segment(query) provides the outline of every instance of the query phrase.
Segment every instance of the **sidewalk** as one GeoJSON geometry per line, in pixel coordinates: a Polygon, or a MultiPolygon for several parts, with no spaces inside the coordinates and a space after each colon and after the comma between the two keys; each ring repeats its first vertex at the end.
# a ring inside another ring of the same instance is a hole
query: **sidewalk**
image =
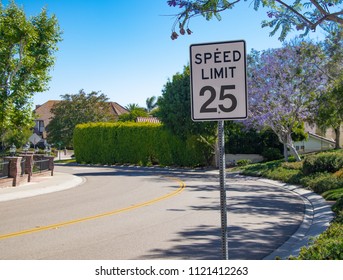
{"type": "Polygon", "coordinates": [[[49,173],[31,177],[31,182],[20,184],[19,186],[15,187],[0,188],[0,202],[8,201],[17,199],[30,197],[54,192],[66,190],[77,186],[83,183],[83,179],[80,177],[66,173],[54,172],[54,176],[50,176],[50,173],[49,173]]]}

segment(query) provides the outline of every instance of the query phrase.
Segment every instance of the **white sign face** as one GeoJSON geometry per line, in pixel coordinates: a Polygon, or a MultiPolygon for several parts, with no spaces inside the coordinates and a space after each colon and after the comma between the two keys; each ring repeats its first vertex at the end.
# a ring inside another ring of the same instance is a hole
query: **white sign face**
{"type": "Polygon", "coordinates": [[[42,138],[35,133],[29,138],[29,140],[30,142],[35,145],[39,142],[42,138]]]}
{"type": "Polygon", "coordinates": [[[243,119],[247,118],[247,96],[246,73],[246,52],[245,41],[234,41],[213,43],[201,44],[194,44],[190,46],[191,85],[192,120],[197,121],[224,120],[243,119]]]}

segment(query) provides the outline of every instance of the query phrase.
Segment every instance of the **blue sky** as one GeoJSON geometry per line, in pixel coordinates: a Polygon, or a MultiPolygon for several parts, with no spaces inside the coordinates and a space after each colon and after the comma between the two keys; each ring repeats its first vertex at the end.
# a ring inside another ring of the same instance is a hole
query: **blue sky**
{"type": "MultiPolygon", "coordinates": [[[[76,94],[81,88],[88,92],[93,91],[100,91],[108,96],[110,100],[125,106],[130,103],[136,103],[144,107],[146,98],[153,96],[160,96],[164,85],[175,73],[182,72],[183,68],[189,61],[189,45],[197,43],[238,40],[242,39],[246,41],[248,53],[252,48],[259,50],[277,47],[283,45],[277,40],[277,36],[269,37],[269,29],[260,27],[262,20],[267,18],[265,9],[261,9],[256,13],[249,1],[240,3],[233,10],[223,13],[221,21],[214,20],[208,21],[201,17],[194,18],[189,25],[194,34],[181,36],[173,42],[170,38],[174,18],[172,15],[177,13],[179,9],[169,7],[166,0],[133,0],[129,1],[111,0],[34,0],[15,0],[18,5],[23,6],[27,15],[37,15],[43,7],[47,7],[49,13],[56,15],[63,33],[63,40],[59,45],[59,50],[56,54],[56,63],[51,73],[52,78],[49,90],[43,93],[36,93],[33,101],[34,105],[41,104],[49,100],[58,100],[63,93],[76,94]]],[[[10,1],[1,1],[5,5],[10,1]]]]}

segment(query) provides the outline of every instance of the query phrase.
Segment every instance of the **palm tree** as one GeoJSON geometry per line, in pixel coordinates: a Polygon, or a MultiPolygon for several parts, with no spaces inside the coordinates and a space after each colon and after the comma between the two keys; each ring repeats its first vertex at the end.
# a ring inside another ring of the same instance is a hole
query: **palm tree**
{"type": "Polygon", "coordinates": [[[146,99],[146,103],[147,111],[150,113],[155,107],[156,109],[157,103],[157,101],[156,96],[152,96],[152,97],[146,99]]]}
{"type": "Polygon", "coordinates": [[[140,109],[141,107],[136,103],[132,103],[128,104],[125,108],[126,109],[130,112],[136,109],[140,109]]]}

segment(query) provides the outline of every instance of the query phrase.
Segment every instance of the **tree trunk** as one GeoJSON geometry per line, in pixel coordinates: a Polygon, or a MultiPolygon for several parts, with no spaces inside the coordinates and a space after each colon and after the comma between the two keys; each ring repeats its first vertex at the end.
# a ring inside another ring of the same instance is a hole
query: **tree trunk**
{"type": "Polygon", "coordinates": [[[301,161],[301,159],[298,153],[298,152],[294,146],[293,141],[291,137],[291,134],[290,134],[288,135],[287,136],[287,145],[290,149],[290,150],[296,159],[296,161],[301,161]]]}
{"type": "Polygon", "coordinates": [[[288,151],[287,144],[285,143],[283,143],[284,147],[284,159],[287,163],[288,159],[288,151]]]}
{"type": "Polygon", "coordinates": [[[340,126],[337,127],[339,128],[334,128],[336,138],[335,136],[335,143],[336,141],[335,145],[335,149],[340,149],[342,148],[340,144],[340,126]]]}
{"type": "Polygon", "coordinates": [[[301,159],[297,151],[292,142],[288,144],[290,145],[289,146],[291,151],[295,157],[296,159],[296,161],[301,161],[301,159]]]}

